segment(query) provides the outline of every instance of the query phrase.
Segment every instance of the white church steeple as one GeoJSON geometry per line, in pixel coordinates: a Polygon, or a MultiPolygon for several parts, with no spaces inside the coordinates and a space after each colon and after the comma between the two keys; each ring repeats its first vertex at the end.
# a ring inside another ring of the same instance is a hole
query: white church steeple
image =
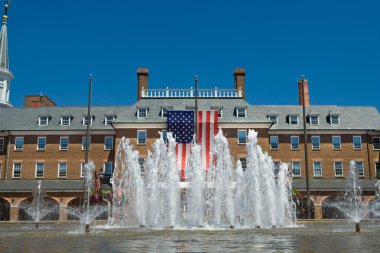
{"type": "Polygon", "coordinates": [[[2,25],[0,33],[0,107],[11,107],[13,106],[9,103],[10,83],[13,78],[13,75],[9,69],[8,45],[7,30],[7,24],[8,18],[7,14],[8,6],[8,1],[5,2],[4,8],[4,12],[2,25]]]}

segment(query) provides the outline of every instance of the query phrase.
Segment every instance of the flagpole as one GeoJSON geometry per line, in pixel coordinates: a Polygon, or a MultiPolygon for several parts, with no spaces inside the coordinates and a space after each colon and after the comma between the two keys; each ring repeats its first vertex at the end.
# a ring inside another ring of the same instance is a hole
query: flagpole
{"type": "Polygon", "coordinates": [[[195,135],[196,137],[195,142],[198,142],[196,141],[198,138],[198,75],[195,75],[194,80],[195,78],[195,135]]]}
{"type": "MultiPolygon", "coordinates": [[[[85,144],[86,142],[85,157],[85,164],[88,164],[89,141],[90,135],[90,129],[91,119],[90,121],[91,113],[91,107],[92,87],[92,78],[93,80],[92,74],[90,74],[89,79],[89,90],[88,105],[87,124],[86,135],[86,139],[85,144]]],[[[90,191],[87,189],[86,184],[86,179],[87,175],[86,175],[84,177],[84,187],[85,185],[84,193],[84,197],[85,201],[87,198],[86,205],[86,211],[87,211],[86,215],[89,215],[90,195],[90,191]]],[[[85,232],[88,233],[90,232],[90,225],[88,219],[86,222],[85,228],[85,232]]],[[[87,171],[86,170],[86,174],[89,172],[87,171]]]]}

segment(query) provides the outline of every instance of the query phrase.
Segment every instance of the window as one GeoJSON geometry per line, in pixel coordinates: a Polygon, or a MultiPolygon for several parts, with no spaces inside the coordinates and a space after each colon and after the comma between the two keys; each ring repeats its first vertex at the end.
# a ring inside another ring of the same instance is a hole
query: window
{"type": "Polygon", "coordinates": [[[215,106],[211,107],[211,110],[215,110],[218,111],[218,118],[222,118],[223,111],[223,107],[219,106],[215,106]]]}
{"type": "Polygon", "coordinates": [[[145,162],[145,158],[140,157],[139,156],[138,161],[140,167],[140,171],[141,175],[144,175],[145,171],[144,168],[145,162]]]}
{"type": "Polygon", "coordinates": [[[105,116],[104,123],[106,125],[111,125],[111,123],[115,120],[115,116],[105,116]]]}
{"type": "Polygon", "coordinates": [[[46,137],[38,137],[37,142],[37,150],[45,150],[46,146],[46,137]]]}
{"type": "Polygon", "coordinates": [[[103,167],[103,171],[105,176],[110,177],[113,175],[113,163],[111,162],[104,162],[103,167]]]}
{"type": "Polygon", "coordinates": [[[83,162],[82,164],[81,162],[81,176],[82,178],[86,176],[86,168],[85,164],[87,164],[83,162]]]}
{"type": "Polygon", "coordinates": [[[309,117],[309,121],[310,125],[319,125],[319,116],[317,115],[310,115],[309,117]]]}
{"type": "Polygon", "coordinates": [[[274,124],[278,124],[278,116],[276,115],[267,115],[267,118],[274,124]]]}
{"type": "Polygon", "coordinates": [[[299,149],[299,136],[291,136],[291,149],[299,149]]]}
{"type": "Polygon", "coordinates": [[[36,167],[35,176],[37,178],[43,178],[44,176],[44,163],[36,163],[36,167]]]}
{"type": "Polygon", "coordinates": [[[105,136],[104,143],[104,149],[107,150],[112,150],[113,148],[113,137],[111,136],[105,136]]]}
{"type": "Polygon", "coordinates": [[[40,116],[39,119],[39,126],[47,126],[48,124],[48,117],[46,116],[40,116]]]}
{"type": "Polygon", "coordinates": [[[24,141],[24,137],[16,137],[15,140],[15,150],[18,151],[22,151],[23,149],[24,141]]]}
{"type": "Polygon", "coordinates": [[[59,149],[62,150],[68,150],[69,141],[69,137],[60,137],[60,144],[59,149]]]}
{"type": "Polygon", "coordinates": [[[299,162],[292,162],[292,173],[294,177],[300,177],[301,175],[301,163],[299,162]]]}
{"type": "Polygon", "coordinates": [[[280,168],[280,162],[278,161],[274,161],[273,164],[274,164],[274,168],[273,172],[276,176],[279,172],[280,168]]]}
{"type": "Polygon", "coordinates": [[[353,136],[353,145],[354,149],[362,149],[362,145],[361,136],[353,136]]]}
{"type": "Polygon", "coordinates": [[[332,142],[333,148],[334,150],[341,149],[341,140],[340,136],[332,136],[332,142]]]}
{"type": "MultiPolygon", "coordinates": [[[[88,122],[88,117],[86,116],[87,117],[83,117],[82,124],[83,122],[83,125],[87,126],[88,122]]],[[[93,123],[93,118],[94,117],[90,116],[90,127],[93,123]]]]}
{"type": "Polygon", "coordinates": [[[320,149],[320,137],[318,136],[313,136],[311,137],[312,145],[312,149],[316,150],[319,149],[320,149]]]}
{"type": "Polygon", "coordinates": [[[86,150],[87,145],[86,145],[88,142],[88,150],[92,149],[91,148],[91,137],[90,135],[87,143],[86,139],[87,141],[87,137],[85,136],[83,136],[82,139],[82,150],[86,150]]]}
{"type": "Polygon", "coordinates": [[[364,162],[362,161],[355,161],[355,163],[357,171],[359,177],[364,177],[365,173],[364,172],[364,162]]]}
{"type": "Polygon", "coordinates": [[[146,144],[147,132],[146,130],[138,130],[137,133],[137,144],[144,145],[146,144]]]}
{"type": "Polygon", "coordinates": [[[317,177],[321,177],[322,175],[322,162],[318,161],[314,161],[316,162],[313,162],[313,166],[314,176],[317,177]]]}
{"type": "Polygon", "coordinates": [[[245,130],[238,130],[238,144],[246,144],[247,140],[247,131],[245,130]]]}
{"type": "Polygon", "coordinates": [[[71,117],[69,116],[62,116],[61,119],[61,123],[60,121],[61,126],[70,126],[71,122],[71,117]]]}
{"type": "Polygon", "coordinates": [[[337,162],[334,162],[334,167],[335,175],[336,177],[340,177],[343,176],[343,162],[339,161],[335,161],[337,162]]]}
{"type": "Polygon", "coordinates": [[[162,118],[166,118],[167,117],[167,113],[168,111],[172,111],[173,109],[173,107],[162,107],[161,110],[161,116],[162,118]]]}
{"type": "Polygon", "coordinates": [[[167,142],[167,130],[162,130],[162,137],[165,142],[167,142]]]}
{"type": "Polygon", "coordinates": [[[140,118],[147,118],[147,108],[138,108],[137,113],[137,117],[140,118]]]}
{"type": "Polygon", "coordinates": [[[270,136],[270,148],[273,149],[279,149],[279,141],[278,136],[270,136]]]}
{"type": "Polygon", "coordinates": [[[298,116],[296,115],[289,115],[289,124],[292,125],[298,125],[298,116]]]}
{"type": "Polygon", "coordinates": [[[14,163],[13,166],[13,170],[12,177],[15,178],[21,178],[22,164],[20,163],[14,163]]]}
{"type": "Polygon", "coordinates": [[[0,151],[4,151],[4,138],[0,138],[0,151]]]}
{"type": "Polygon", "coordinates": [[[376,178],[379,179],[380,179],[380,162],[375,162],[375,168],[376,178]]]}
{"type": "Polygon", "coordinates": [[[237,107],[239,108],[236,108],[236,117],[238,118],[242,118],[246,117],[246,108],[241,107],[237,107]]]}
{"type": "Polygon", "coordinates": [[[247,159],[245,158],[239,158],[239,160],[240,160],[243,171],[245,171],[247,168],[247,159]]]}
{"type": "Polygon", "coordinates": [[[61,162],[62,163],[58,163],[58,177],[63,178],[61,177],[66,177],[67,175],[67,163],[61,162]]]}
{"type": "Polygon", "coordinates": [[[330,115],[330,124],[333,125],[339,125],[340,123],[340,119],[339,115],[330,115]]]}
{"type": "Polygon", "coordinates": [[[380,137],[374,137],[372,138],[373,142],[373,149],[376,150],[380,150],[380,137]]]}

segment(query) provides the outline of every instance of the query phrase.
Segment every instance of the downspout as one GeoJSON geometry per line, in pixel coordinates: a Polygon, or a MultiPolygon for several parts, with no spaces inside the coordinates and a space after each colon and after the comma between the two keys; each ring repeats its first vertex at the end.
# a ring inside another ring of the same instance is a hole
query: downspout
{"type": "Polygon", "coordinates": [[[369,131],[371,130],[367,130],[366,139],[367,139],[366,143],[367,149],[367,157],[368,161],[369,175],[369,179],[372,180],[371,167],[370,155],[369,148],[369,131]]]}
{"type": "Polygon", "coordinates": [[[11,135],[9,130],[7,131],[8,133],[8,139],[7,152],[5,164],[5,173],[4,180],[8,179],[8,173],[9,161],[10,153],[11,139],[11,135]]]}

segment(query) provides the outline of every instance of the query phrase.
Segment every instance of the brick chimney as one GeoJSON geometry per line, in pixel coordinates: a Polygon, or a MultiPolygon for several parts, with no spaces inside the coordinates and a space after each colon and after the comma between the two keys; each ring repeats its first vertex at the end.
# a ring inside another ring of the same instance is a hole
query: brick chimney
{"type": "Polygon", "coordinates": [[[299,101],[299,105],[303,105],[302,90],[302,84],[304,88],[305,103],[305,106],[309,106],[310,104],[309,94],[308,87],[308,81],[305,79],[304,78],[303,74],[300,79],[299,81],[298,79],[298,83],[299,101]]]}
{"type": "Polygon", "coordinates": [[[42,107],[56,106],[55,102],[54,102],[46,95],[40,94],[42,95],[26,95],[24,98],[24,106],[25,108],[42,107]]]}
{"type": "Polygon", "coordinates": [[[245,69],[243,68],[235,68],[234,73],[233,72],[234,79],[235,89],[241,89],[242,93],[242,98],[244,99],[246,98],[245,93],[245,69]]]}
{"type": "Polygon", "coordinates": [[[148,88],[148,82],[149,72],[147,68],[139,68],[137,71],[137,75],[138,89],[137,93],[138,92],[137,96],[138,100],[140,100],[142,96],[142,91],[143,89],[147,90],[148,88]]]}

